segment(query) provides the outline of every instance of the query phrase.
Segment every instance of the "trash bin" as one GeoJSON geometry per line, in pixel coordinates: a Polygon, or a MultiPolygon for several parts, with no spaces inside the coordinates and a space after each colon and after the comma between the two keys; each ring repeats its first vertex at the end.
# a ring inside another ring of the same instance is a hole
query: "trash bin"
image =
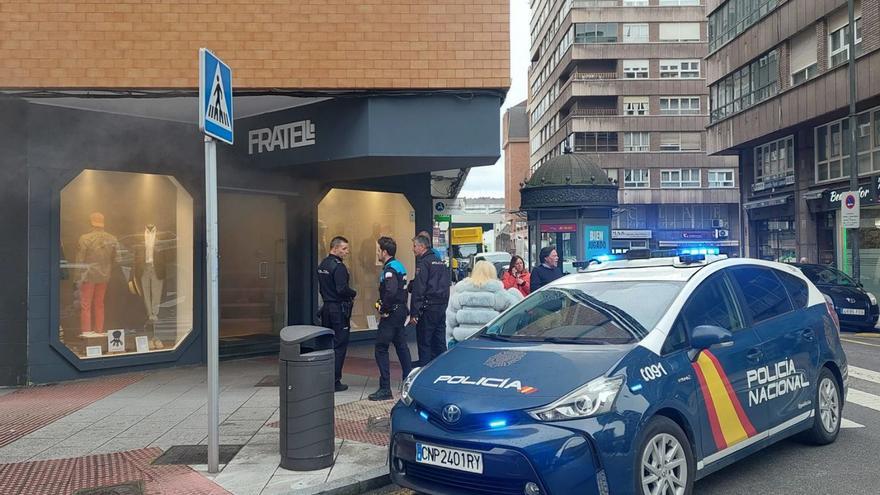
{"type": "Polygon", "coordinates": [[[302,325],[285,327],[281,332],[279,363],[280,417],[280,441],[281,467],[288,470],[303,471],[322,469],[333,465],[335,440],[334,425],[334,368],[333,331],[322,327],[302,325]]]}

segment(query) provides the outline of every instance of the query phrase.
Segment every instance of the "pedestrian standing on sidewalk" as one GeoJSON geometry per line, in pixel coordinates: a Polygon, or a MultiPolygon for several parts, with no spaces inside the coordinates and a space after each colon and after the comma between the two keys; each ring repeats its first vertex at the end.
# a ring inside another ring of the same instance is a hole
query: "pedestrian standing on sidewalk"
{"type": "Polygon", "coordinates": [[[526,268],[523,258],[515,254],[511,260],[508,270],[504,272],[502,280],[505,289],[516,288],[523,296],[527,296],[530,292],[530,274],[526,268]]]}
{"type": "Polygon", "coordinates": [[[353,307],[353,301],[357,294],[349,285],[350,277],[348,270],[343,261],[350,251],[348,239],[337,235],[330,241],[330,253],[321,263],[317,269],[320,292],[323,301],[323,305],[320,311],[322,326],[334,330],[335,374],[335,391],[340,392],[349,388],[341,382],[342,371],[349,341],[351,312],[353,307]]]}
{"type": "Polygon", "coordinates": [[[539,257],[540,265],[533,269],[530,276],[530,287],[531,293],[535,291],[564,275],[561,269],[558,265],[559,258],[555,246],[548,246],[541,249],[539,257]]]}
{"type": "Polygon", "coordinates": [[[419,359],[420,366],[424,366],[446,350],[445,335],[445,312],[448,302],[451,282],[449,270],[443,261],[437,257],[431,248],[430,238],[420,235],[413,239],[413,251],[416,257],[416,272],[412,285],[412,294],[410,304],[410,321],[416,324],[419,359]]]}
{"type": "Polygon", "coordinates": [[[393,343],[402,369],[401,382],[408,376],[412,368],[411,357],[405,334],[405,324],[408,314],[407,305],[406,270],[402,263],[395,258],[397,247],[396,241],[389,237],[380,237],[377,242],[378,258],[385,264],[379,279],[379,299],[376,304],[380,317],[375,346],[375,357],[380,374],[379,389],[367,398],[372,401],[389,400],[393,398],[390,383],[389,345],[393,343]]]}
{"type": "Polygon", "coordinates": [[[449,349],[459,342],[468,338],[478,331],[490,321],[519,301],[523,299],[522,293],[516,288],[506,288],[502,282],[498,280],[496,267],[490,261],[482,260],[476,263],[471,275],[454,286],[446,313],[446,344],[449,349]]]}

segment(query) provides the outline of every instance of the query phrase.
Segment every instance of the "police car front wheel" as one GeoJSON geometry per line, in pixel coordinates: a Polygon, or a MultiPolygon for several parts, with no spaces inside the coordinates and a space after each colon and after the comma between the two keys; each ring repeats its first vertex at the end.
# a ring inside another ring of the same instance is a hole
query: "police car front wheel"
{"type": "Polygon", "coordinates": [[[636,459],[636,494],[651,495],[672,493],[676,495],[690,495],[692,491],[695,468],[692,450],[685,434],[677,424],[666,417],[659,416],[651,419],[644,430],[636,459]]]}

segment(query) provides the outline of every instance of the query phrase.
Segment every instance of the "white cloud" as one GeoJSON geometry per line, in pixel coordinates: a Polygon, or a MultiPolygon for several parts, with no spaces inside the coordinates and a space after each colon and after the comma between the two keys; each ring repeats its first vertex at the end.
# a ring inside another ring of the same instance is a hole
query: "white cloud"
{"type": "MultiPolygon", "coordinates": [[[[510,11],[510,34],[511,86],[501,110],[502,116],[506,109],[523,101],[527,96],[527,72],[529,64],[529,7],[528,0],[511,0],[510,11]]],[[[476,167],[471,169],[460,193],[461,197],[504,197],[504,158],[503,154],[494,165],[486,167],[476,167]]]]}

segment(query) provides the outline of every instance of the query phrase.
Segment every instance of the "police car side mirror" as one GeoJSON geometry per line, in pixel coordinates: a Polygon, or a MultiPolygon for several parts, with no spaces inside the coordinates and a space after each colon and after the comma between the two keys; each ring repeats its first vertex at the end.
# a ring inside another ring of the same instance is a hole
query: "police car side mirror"
{"type": "Polygon", "coordinates": [[[729,330],[713,325],[700,325],[693,329],[690,340],[692,349],[700,350],[707,349],[715,345],[729,345],[733,343],[733,335],[729,330]]]}

